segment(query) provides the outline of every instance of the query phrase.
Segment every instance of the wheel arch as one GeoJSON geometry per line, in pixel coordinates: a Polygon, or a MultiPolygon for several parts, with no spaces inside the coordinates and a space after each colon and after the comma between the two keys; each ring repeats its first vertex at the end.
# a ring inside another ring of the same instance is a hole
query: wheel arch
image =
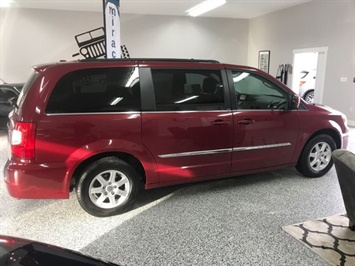
{"type": "Polygon", "coordinates": [[[305,98],[307,94],[313,91],[314,93],[314,89],[308,89],[305,91],[304,92],[302,96],[303,100],[305,98]]]}
{"type": "Polygon", "coordinates": [[[306,146],[309,141],[315,137],[315,136],[324,134],[325,135],[329,135],[334,141],[338,149],[341,148],[341,137],[339,133],[334,129],[326,128],[328,129],[322,129],[312,134],[308,139],[304,146],[306,146]]]}
{"type": "Polygon", "coordinates": [[[297,161],[299,161],[300,157],[301,157],[304,150],[308,143],[315,137],[322,134],[330,136],[334,141],[336,145],[337,149],[341,148],[341,137],[339,133],[336,129],[326,128],[324,129],[322,129],[315,132],[311,135],[309,136],[307,140],[304,144],[297,157],[297,161]]]}
{"type": "Polygon", "coordinates": [[[147,183],[146,182],[146,173],[144,168],[141,162],[134,156],[128,153],[120,152],[104,152],[106,153],[102,153],[91,156],[92,157],[87,158],[78,165],[75,169],[71,177],[70,184],[70,191],[72,191],[80,177],[81,173],[85,170],[87,166],[96,161],[103,158],[110,157],[115,157],[125,162],[133,167],[140,174],[141,180],[138,180],[143,184],[147,183]]]}

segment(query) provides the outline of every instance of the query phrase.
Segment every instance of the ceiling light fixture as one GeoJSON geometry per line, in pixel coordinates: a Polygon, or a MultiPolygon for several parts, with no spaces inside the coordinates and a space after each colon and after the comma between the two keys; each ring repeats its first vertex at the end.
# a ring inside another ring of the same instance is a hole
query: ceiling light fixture
{"type": "Polygon", "coordinates": [[[220,6],[226,3],[226,0],[207,0],[186,11],[186,14],[187,12],[189,16],[195,17],[207,12],[220,6]]]}

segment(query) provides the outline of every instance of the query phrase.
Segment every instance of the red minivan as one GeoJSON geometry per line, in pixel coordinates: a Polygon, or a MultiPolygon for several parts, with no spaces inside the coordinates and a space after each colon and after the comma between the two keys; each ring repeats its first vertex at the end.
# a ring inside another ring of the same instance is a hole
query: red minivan
{"type": "Polygon", "coordinates": [[[254,173],[295,166],[302,175],[309,177],[319,177],[327,173],[332,166],[331,153],[334,149],[347,148],[348,132],[346,117],[341,113],[325,106],[308,104],[282,83],[266,73],[254,68],[220,63],[212,60],[166,59],[102,59],[58,63],[37,66],[21,92],[15,108],[9,115],[9,142],[11,146],[11,155],[4,169],[4,178],[10,195],[17,198],[39,199],[68,198],[70,190],[75,189],[79,201],[84,210],[95,216],[109,216],[124,212],[130,208],[141,184],[147,189],[171,185],[254,173]]]}

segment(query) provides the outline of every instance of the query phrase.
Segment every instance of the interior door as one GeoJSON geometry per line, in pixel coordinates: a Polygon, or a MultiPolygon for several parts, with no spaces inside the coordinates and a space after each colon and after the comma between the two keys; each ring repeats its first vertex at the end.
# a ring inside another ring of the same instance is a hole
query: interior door
{"type": "Polygon", "coordinates": [[[153,155],[156,161],[160,182],[168,182],[207,178],[211,176],[223,175],[230,172],[232,144],[233,118],[230,108],[225,104],[227,95],[224,88],[223,73],[219,70],[205,70],[158,68],[151,71],[154,92],[155,110],[142,113],[142,142],[153,155]]]}
{"type": "Polygon", "coordinates": [[[253,73],[232,70],[230,73],[234,91],[236,106],[236,110],[233,111],[234,131],[232,162],[232,172],[246,171],[290,164],[292,160],[299,132],[299,121],[298,110],[289,110],[289,92],[281,88],[276,84],[260,75],[253,73]]]}

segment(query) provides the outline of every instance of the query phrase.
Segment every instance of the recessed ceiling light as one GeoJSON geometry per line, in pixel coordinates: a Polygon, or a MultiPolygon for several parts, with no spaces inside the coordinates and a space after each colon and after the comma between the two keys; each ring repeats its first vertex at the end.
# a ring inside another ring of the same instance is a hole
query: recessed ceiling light
{"type": "Polygon", "coordinates": [[[226,0],[207,0],[186,11],[187,12],[189,16],[191,16],[195,17],[207,12],[220,6],[226,3],[226,0]]]}
{"type": "Polygon", "coordinates": [[[0,0],[0,8],[5,7],[10,7],[10,6],[13,1],[11,0],[0,0]]]}

